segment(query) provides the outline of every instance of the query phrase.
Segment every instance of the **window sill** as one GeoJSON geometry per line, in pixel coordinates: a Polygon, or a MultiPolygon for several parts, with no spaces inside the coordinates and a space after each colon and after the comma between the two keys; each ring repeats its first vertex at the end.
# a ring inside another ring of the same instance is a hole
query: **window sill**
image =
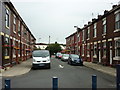
{"type": "Polygon", "coordinates": [[[84,56],[83,54],[82,56],[84,56]]]}
{"type": "Polygon", "coordinates": [[[3,57],[6,59],[7,59],[11,58],[8,56],[3,57]]]}
{"type": "Polygon", "coordinates": [[[94,54],[93,58],[97,58],[96,54],[95,56],[94,54]]]}
{"type": "Polygon", "coordinates": [[[119,32],[120,30],[120,29],[116,29],[116,30],[113,31],[115,32],[119,32]]]}
{"type": "Polygon", "coordinates": [[[13,58],[16,58],[16,55],[13,55],[13,58]]]}
{"type": "Polygon", "coordinates": [[[92,37],[95,38],[97,37],[92,37]]]}
{"type": "Polygon", "coordinates": [[[10,27],[6,26],[7,29],[10,29],[10,27]]]}
{"type": "Polygon", "coordinates": [[[20,37],[20,34],[17,35],[20,37]]]}
{"type": "Polygon", "coordinates": [[[86,40],[91,40],[89,38],[86,40]]]}
{"type": "Polygon", "coordinates": [[[117,56],[112,59],[114,60],[118,60],[119,62],[120,58],[119,56],[117,56]]]}
{"type": "Polygon", "coordinates": [[[87,55],[87,57],[90,57],[90,55],[87,55]]]}
{"type": "Polygon", "coordinates": [[[16,31],[12,31],[15,33],[16,35],[16,31]]]}
{"type": "Polygon", "coordinates": [[[102,59],[106,59],[106,56],[103,56],[102,59]]]}
{"type": "Polygon", "coordinates": [[[105,33],[103,34],[101,35],[104,36],[107,34],[105,33]]]}

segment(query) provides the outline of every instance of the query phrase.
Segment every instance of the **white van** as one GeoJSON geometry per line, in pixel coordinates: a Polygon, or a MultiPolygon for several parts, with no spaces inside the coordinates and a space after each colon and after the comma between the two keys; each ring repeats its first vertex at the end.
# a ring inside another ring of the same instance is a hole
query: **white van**
{"type": "Polygon", "coordinates": [[[33,60],[32,67],[33,69],[41,67],[45,67],[50,69],[50,54],[48,50],[35,50],[35,52],[34,50],[32,54],[33,60]]]}

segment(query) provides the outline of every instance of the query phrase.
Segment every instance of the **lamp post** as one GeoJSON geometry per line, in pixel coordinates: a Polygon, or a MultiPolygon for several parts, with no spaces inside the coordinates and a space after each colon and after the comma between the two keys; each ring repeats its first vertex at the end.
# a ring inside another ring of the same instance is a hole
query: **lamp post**
{"type": "Polygon", "coordinates": [[[78,49],[79,51],[79,42],[78,44],[79,40],[79,38],[78,40],[79,36],[78,38],[79,32],[81,29],[77,26],[75,26],[73,27],[77,29],[77,40],[76,38],[77,42],[77,54],[79,54],[78,51],[79,53],[78,49]]]}

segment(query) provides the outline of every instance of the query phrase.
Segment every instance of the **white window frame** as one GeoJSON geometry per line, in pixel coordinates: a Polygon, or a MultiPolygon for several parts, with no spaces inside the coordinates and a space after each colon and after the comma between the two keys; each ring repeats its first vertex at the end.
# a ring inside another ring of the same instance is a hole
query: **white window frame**
{"type": "Polygon", "coordinates": [[[106,18],[104,18],[103,21],[102,25],[103,23],[103,33],[101,34],[106,35],[107,29],[106,21],[107,23],[106,18]]]}
{"type": "Polygon", "coordinates": [[[114,32],[119,32],[120,31],[120,10],[119,10],[114,13],[115,15],[115,28],[114,32]],[[119,24],[119,28],[116,28],[116,22],[118,22],[119,24]],[[118,14],[118,20],[116,21],[116,17],[118,14]]]}
{"type": "Polygon", "coordinates": [[[6,13],[5,20],[5,24],[6,28],[8,28],[9,30],[10,26],[10,14],[8,9],[6,7],[6,13]]]}
{"type": "Polygon", "coordinates": [[[84,29],[82,32],[82,41],[84,41],[84,29]]]}
{"type": "Polygon", "coordinates": [[[97,58],[97,50],[96,52],[97,48],[97,43],[94,43],[93,49],[94,55],[94,56],[92,57],[97,58]]]}
{"type": "MultiPolygon", "coordinates": [[[[20,21],[18,21],[18,32],[20,32],[20,21]]],[[[20,36],[20,33],[17,34],[20,36]]]]}
{"type": "Polygon", "coordinates": [[[13,15],[13,32],[16,33],[16,17],[17,16],[13,15]]]}
{"type": "Polygon", "coordinates": [[[88,27],[87,31],[88,29],[87,34],[88,35],[87,40],[91,39],[90,38],[90,27],[88,27]]]}
{"type": "Polygon", "coordinates": [[[120,40],[120,37],[114,39],[115,41],[115,56],[113,59],[116,60],[120,60],[120,56],[118,56],[117,52],[117,48],[120,47],[119,45],[116,45],[117,43],[116,42],[120,40]]]}
{"type": "Polygon", "coordinates": [[[95,23],[94,26],[94,30],[93,33],[94,31],[93,37],[96,38],[97,36],[97,23],[95,23]]]}

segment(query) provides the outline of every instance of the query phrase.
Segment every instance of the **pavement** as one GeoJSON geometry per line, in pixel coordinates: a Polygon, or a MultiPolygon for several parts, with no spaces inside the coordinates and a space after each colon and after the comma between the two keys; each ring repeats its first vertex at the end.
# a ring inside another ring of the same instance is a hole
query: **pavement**
{"type": "Polygon", "coordinates": [[[32,65],[32,59],[27,59],[29,60],[24,61],[19,64],[15,65],[9,69],[5,71],[4,70],[1,74],[0,72],[0,76],[7,77],[9,77],[21,75],[28,73],[31,69],[32,65]]]}
{"type": "MultiPolygon", "coordinates": [[[[32,65],[32,59],[27,59],[29,60],[24,61],[20,64],[14,66],[8,70],[4,71],[5,72],[0,73],[0,76],[7,77],[9,77],[21,75],[28,73],[31,69],[32,65]]],[[[85,60],[84,65],[84,66],[88,67],[101,72],[114,76],[116,76],[116,69],[109,66],[105,66],[97,64],[90,62],[86,62],[85,60]]]]}

